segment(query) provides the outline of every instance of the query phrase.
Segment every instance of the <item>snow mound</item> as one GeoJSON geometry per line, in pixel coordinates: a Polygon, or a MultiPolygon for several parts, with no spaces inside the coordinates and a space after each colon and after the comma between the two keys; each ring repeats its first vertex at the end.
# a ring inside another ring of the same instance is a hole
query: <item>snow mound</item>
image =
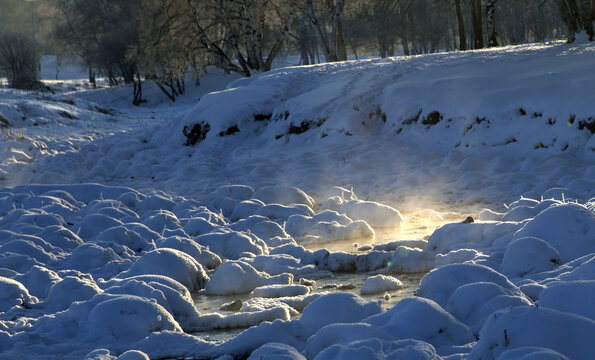
{"type": "Polygon", "coordinates": [[[202,266],[191,257],[185,253],[172,249],[164,248],[158,249],[148,252],[136,260],[128,270],[120,274],[119,277],[123,278],[141,275],[163,275],[171,278],[186,286],[191,291],[204,288],[209,280],[209,277],[202,266]]]}
{"type": "Polygon", "coordinates": [[[583,316],[594,321],[595,321],[595,309],[584,299],[593,299],[595,295],[595,280],[584,280],[582,281],[556,282],[542,291],[539,297],[539,306],[583,316]]]}
{"type": "Polygon", "coordinates": [[[89,314],[87,320],[88,332],[86,336],[88,340],[103,341],[114,339],[119,342],[129,343],[143,339],[152,333],[165,330],[176,331],[182,331],[181,327],[165,309],[159,305],[155,303],[139,297],[129,296],[122,296],[102,302],[94,307],[89,314]]]}
{"type": "Polygon", "coordinates": [[[248,360],[274,359],[279,360],[306,360],[306,358],[299,353],[296,349],[288,345],[280,343],[276,343],[272,342],[264,345],[255,350],[247,359],[248,360]]]}
{"type": "Polygon", "coordinates": [[[402,300],[398,303],[390,310],[364,320],[364,322],[372,325],[384,331],[389,334],[395,339],[414,339],[423,341],[431,344],[435,346],[453,345],[463,345],[476,340],[469,328],[451,315],[438,305],[434,301],[422,298],[407,298],[402,300]]]}
{"type": "Polygon", "coordinates": [[[20,283],[12,279],[0,277],[0,311],[5,312],[16,306],[28,307],[37,302],[37,298],[31,296],[26,288],[20,283]]]}
{"type": "Polygon", "coordinates": [[[358,200],[351,200],[341,205],[339,212],[346,214],[351,220],[363,220],[373,228],[384,228],[399,227],[406,221],[399,211],[389,206],[375,202],[358,200]]]}
{"type": "Polygon", "coordinates": [[[503,275],[492,269],[482,265],[470,264],[452,264],[433,270],[423,277],[417,291],[417,295],[430,299],[438,303],[441,307],[446,307],[448,300],[459,287],[469,284],[484,282],[492,283],[506,290],[511,294],[515,294],[521,296],[522,292],[507,278],[503,275]]]}
{"type": "Polygon", "coordinates": [[[571,203],[557,205],[551,206],[540,213],[530,221],[521,229],[514,234],[514,239],[519,239],[523,237],[535,237],[543,240],[559,252],[562,261],[567,262],[587,254],[595,253],[595,214],[582,205],[571,203]]]}
{"type": "Polygon", "coordinates": [[[515,240],[509,244],[504,253],[502,261],[502,273],[510,277],[521,277],[528,274],[543,272],[557,267],[562,261],[557,250],[552,247],[545,241],[534,237],[523,237],[515,240]]]}
{"type": "Polygon", "coordinates": [[[312,302],[305,308],[299,321],[305,327],[313,330],[317,330],[327,325],[335,323],[354,323],[381,312],[380,302],[374,301],[366,301],[354,294],[346,293],[335,293],[322,296],[312,302]]]}
{"type": "Polygon", "coordinates": [[[279,185],[275,186],[268,186],[260,188],[253,196],[253,198],[260,200],[266,204],[271,204],[275,203],[285,205],[287,206],[295,204],[300,204],[308,206],[309,208],[313,208],[315,204],[314,199],[308,195],[302,190],[292,186],[284,186],[279,185]]]}
{"type": "Polygon", "coordinates": [[[360,290],[361,295],[370,294],[393,291],[401,289],[405,287],[403,283],[399,280],[395,278],[390,276],[380,275],[374,275],[376,276],[371,276],[366,279],[360,290]]]}
{"type": "Polygon", "coordinates": [[[224,261],[212,275],[204,290],[204,294],[219,295],[228,295],[248,293],[260,286],[278,284],[291,284],[293,281],[293,275],[285,273],[274,276],[268,274],[257,270],[249,264],[242,261],[224,261]]]}
{"type": "Polygon", "coordinates": [[[529,347],[536,347],[550,349],[570,359],[582,359],[589,358],[595,351],[595,344],[589,339],[595,331],[595,322],[582,316],[572,315],[545,308],[525,307],[517,307],[510,310],[505,310],[496,313],[489,317],[480,333],[478,342],[469,355],[469,359],[476,359],[495,358],[508,350],[529,347]]]}

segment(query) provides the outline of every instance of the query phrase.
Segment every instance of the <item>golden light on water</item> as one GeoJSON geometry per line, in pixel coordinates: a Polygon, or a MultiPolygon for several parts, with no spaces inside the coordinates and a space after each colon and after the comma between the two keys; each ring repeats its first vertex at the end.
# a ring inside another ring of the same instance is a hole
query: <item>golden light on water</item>
{"type": "MultiPolygon", "coordinates": [[[[410,211],[403,214],[405,221],[400,227],[392,228],[379,228],[375,229],[375,239],[370,244],[370,240],[354,239],[321,243],[304,244],[303,246],[311,250],[316,250],[324,248],[330,251],[336,251],[362,253],[356,250],[364,245],[376,245],[401,240],[427,240],[436,228],[448,223],[461,221],[465,219],[466,214],[452,212],[442,213],[433,210],[423,209],[410,211]]],[[[408,251],[404,248],[397,254],[403,258],[408,257],[408,251]]],[[[391,266],[390,261],[386,266],[391,266]]]]}

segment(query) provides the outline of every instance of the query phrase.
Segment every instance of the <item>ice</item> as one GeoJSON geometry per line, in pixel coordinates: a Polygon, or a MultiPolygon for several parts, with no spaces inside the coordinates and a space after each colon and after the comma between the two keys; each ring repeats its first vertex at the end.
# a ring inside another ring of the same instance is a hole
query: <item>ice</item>
{"type": "Polygon", "coordinates": [[[266,286],[261,286],[256,288],[252,291],[251,296],[258,297],[264,297],[269,298],[294,296],[305,295],[310,292],[310,288],[306,286],[300,285],[270,285],[266,286]]]}

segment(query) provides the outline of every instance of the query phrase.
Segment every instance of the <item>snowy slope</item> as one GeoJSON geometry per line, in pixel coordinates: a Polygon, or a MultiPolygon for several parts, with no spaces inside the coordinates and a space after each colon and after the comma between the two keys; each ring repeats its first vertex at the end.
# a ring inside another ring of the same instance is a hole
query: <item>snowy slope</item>
{"type": "Polygon", "coordinates": [[[56,80],[57,94],[37,94],[0,89],[0,112],[8,121],[2,142],[0,205],[0,357],[33,359],[258,358],[270,356],[287,359],[585,359],[594,353],[595,316],[590,305],[595,293],[595,111],[595,45],[553,43],[457,53],[284,68],[239,81],[215,71],[178,104],[165,103],[156,90],[147,85],[148,106],[136,108],[129,105],[129,87],[91,89],[78,80],[56,80]],[[422,277],[418,290],[412,279],[422,277]]]}

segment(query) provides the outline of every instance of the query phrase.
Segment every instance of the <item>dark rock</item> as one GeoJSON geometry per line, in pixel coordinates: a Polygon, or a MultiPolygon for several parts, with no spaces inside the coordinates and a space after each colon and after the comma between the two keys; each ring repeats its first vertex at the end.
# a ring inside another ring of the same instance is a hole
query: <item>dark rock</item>
{"type": "Polygon", "coordinates": [[[196,123],[192,125],[187,125],[183,127],[183,132],[187,139],[185,145],[189,146],[193,146],[205,139],[207,134],[210,130],[210,125],[204,121],[200,123],[196,123]]]}

